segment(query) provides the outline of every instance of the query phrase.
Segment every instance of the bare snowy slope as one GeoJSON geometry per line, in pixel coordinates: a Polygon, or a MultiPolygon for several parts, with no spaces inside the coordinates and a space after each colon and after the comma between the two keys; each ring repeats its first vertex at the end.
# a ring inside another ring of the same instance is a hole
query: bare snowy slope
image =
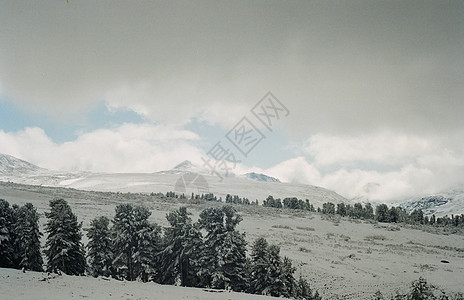
{"type": "Polygon", "coordinates": [[[31,173],[40,171],[44,171],[45,169],[39,167],[26,161],[16,158],[10,155],[4,154],[0,154],[0,175],[18,175],[31,173]]]}
{"type": "MultiPolygon", "coordinates": [[[[412,227],[408,225],[379,223],[324,215],[299,210],[279,209],[250,205],[233,205],[244,219],[237,227],[240,232],[244,232],[250,255],[251,245],[256,238],[263,237],[270,243],[281,247],[281,255],[291,258],[297,270],[295,276],[301,275],[309,280],[311,287],[318,290],[325,299],[372,299],[375,291],[379,290],[389,299],[397,290],[403,292],[409,289],[411,282],[422,276],[433,285],[450,292],[464,292],[462,281],[464,274],[463,254],[464,250],[464,237],[447,231],[440,235],[440,228],[428,227],[432,232],[424,231],[425,227],[412,227]]],[[[68,299],[72,297],[95,299],[259,299],[244,294],[228,293],[209,293],[199,289],[189,289],[138,283],[111,281],[75,276],[65,276],[43,280],[47,275],[40,273],[13,271],[0,268],[0,299],[68,299]],[[54,294],[46,298],[47,292],[54,294]]],[[[162,226],[169,226],[165,215],[182,206],[187,206],[195,221],[203,209],[222,205],[222,203],[169,198],[159,195],[80,191],[73,189],[0,183],[0,197],[12,204],[22,205],[30,201],[36,208],[40,216],[40,225],[42,232],[46,221],[44,213],[49,211],[49,200],[57,197],[66,199],[85,229],[96,216],[114,217],[116,205],[127,203],[142,205],[151,210],[150,220],[162,226]]],[[[88,244],[87,236],[83,235],[83,243],[88,244]]],[[[45,242],[46,234],[42,238],[42,246],[45,242]]]]}

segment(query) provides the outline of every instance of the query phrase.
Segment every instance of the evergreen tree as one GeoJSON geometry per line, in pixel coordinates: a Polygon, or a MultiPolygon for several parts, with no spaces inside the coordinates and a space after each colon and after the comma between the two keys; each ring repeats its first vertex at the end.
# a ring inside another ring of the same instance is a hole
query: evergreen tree
{"type": "Polygon", "coordinates": [[[296,270],[292,265],[291,261],[288,257],[284,257],[282,261],[281,268],[281,277],[282,275],[281,281],[283,282],[284,288],[284,289],[281,295],[287,298],[297,296],[296,286],[297,284],[293,275],[293,274],[296,270]]]}
{"type": "Polygon", "coordinates": [[[338,214],[343,217],[346,216],[347,212],[346,209],[346,205],[343,203],[338,203],[337,206],[337,214],[338,214]]]}
{"type": "Polygon", "coordinates": [[[116,269],[116,274],[130,281],[135,280],[133,258],[136,245],[135,246],[134,237],[136,233],[133,223],[133,206],[129,204],[122,204],[117,206],[115,210],[116,212],[114,219],[113,218],[112,236],[114,256],[113,264],[116,269]]]}
{"type": "Polygon", "coordinates": [[[231,288],[238,291],[244,289],[246,284],[245,274],[246,260],[246,243],[243,235],[235,231],[235,227],[241,222],[242,218],[232,206],[224,206],[220,208],[209,208],[202,211],[200,215],[199,225],[207,231],[205,239],[205,253],[202,264],[205,268],[202,273],[206,276],[206,284],[214,288],[231,288]]]}
{"type": "Polygon", "coordinates": [[[165,229],[164,248],[161,253],[160,257],[162,269],[162,273],[161,282],[171,284],[178,282],[181,286],[200,286],[201,279],[198,275],[201,270],[201,262],[200,258],[203,248],[203,244],[201,231],[193,224],[185,206],[176,211],[168,214],[166,217],[171,226],[165,229]]]}
{"type": "Polygon", "coordinates": [[[273,296],[277,297],[285,294],[286,290],[283,280],[282,267],[282,263],[280,255],[280,248],[275,245],[270,245],[268,249],[268,261],[269,263],[267,271],[267,276],[269,281],[266,287],[263,292],[264,294],[273,296]]]}
{"type": "Polygon", "coordinates": [[[420,277],[418,280],[413,282],[411,286],[412,288],[410,292],[407,297],[408,300],[419,300],[436,299],[434,296],[431,288],[423,277],[420,277]]]}
{"type": "Polygon", "coordinates": [[[361,203],[355,203],[353,209],[353,218],[358,219],[362,217],[363,217],[363,208],[361,203]]]}
{"type": "Polygon", "coordinates": [[[246,291],[248,279],[246,276],[246,247],[245,234],[242,234],[234,230],[225,232],[222,248],[222,256],[225,285],[225,289],[229,287],[235,291],[246,291]]]}
{"type": "Polygon", "coordinates": [[[365,206],[363,210],[364,214],[364,218],[367,219],[373,219],[374,217],[374,211],[372,205],[370,203],[366,203],[368,204],[365,204],[365,206]]]}
{"type": "Polygon", "coordinates": [[[109,218],[102,216],[96,218],[91,221],[87,234],[89,241],[87,245],[89,262],[89,270],[91,275],[95,277],[102,276],[110,276],[113,257],[111,249],[111,236],[109,226],[109,218]]]}
{"type": "Polygon", "coordinates": [[[296,290],[297,288],[296,294],[296,298],[301,299],[305,299],[309,300],[312,299],[312,292],[309,284],[306,279],[305,279],[300,276],[296,285],[296,290]]]}
{"type": "Polygon", "coordinates": [[[393,223],[397,223],[399,220],[399,214],[397,208],[396,209],[393,205],[388,212],[389,216],[388,215],[389,222],[393,223]]]}
{"type": "Polygon", "coordinates": [[[325,214],[335,214],[335,205],[333,203],[329,202],[325,203],[323,203],[322,213],[325,214]]]}
{"type": "Polygon", "coordinates": [[[269,260],[268,249],[269,245],[265,238],[259,238],[255,240],[252,246],[251,260],[251,269],[250,288],[250,292],[256,294],[263,294],[270,283],[268,276],[269,260]]]}
{"type": "Polygon", "coordinates": [[[14,254],[12,233],[14,220],[13,219],[13,210],[5,199],[0,199],[0,267],[13,267],[14,254]]]}
{"type": "Polygon", "coordinates": [[[54,272],[61,271],[69,275],[79,275],[84,274],[86,265],[85,256],[85,252],[81,240],[82,235],[80,231],[82,224],[78,223],[76,215],[74,214],[66,201],[62,199],[50,200],[50,207],[51,209],[49,213],[45,213],[48,220],[46,224],[46,231],[48,234],[45,253],[48,259],[47,268],[47,272],[54,272]]]}
{"type": "Polygon", "coordinates": [[[380,204],[380,205],[376,207],[376,218],[378,222],[387,222],[387,224],[390,220],[389,217],[389,213],[388,206],[385,204],[380,204]]]}
{"type": "Polygon", "coordinates": [[[112,235],[114,258],[113,263],[116,268],[116,275],[121,276],[129,281],[133,281],[139,278],[144,282],[156,276],[156,254],[159,250],[160,228],[156,225],[150,224],[148,219],[151,214],[147,208],[138,206],[135,207],[130,204],[124,204],[116,206],[116,213],[113,220],[112,235]]]}
{"type": "Polygon", "coordinates": [[[14,225],[14,230],[16,238],[14,243],[17,250],[18,262],[18,267],[26,270],[39,271],[43,271],[43,261],[41,251],[40,238],[42,234],[39,230],[39,223],[38,225],[39,217],[37,211],[31,203],[28,203],[16,210],[16,221],[14,225]]]}
{"type": "Polygon", "coordinates": [[[136,250],[134,254],[134,266],[136,278],[140,278],[143,282],[147,282],[150,280],[155,280],[158,276],[158,270],[157,263],[158,265],[157,255],[160,249],[161,240],[160,236],[161,232],[161,228],[156,224],[150,224],[143,214],[138,214],[137,210],[145,210],[141,207],[135,207],[136,215],[136,220],[139,220],[136,233],[137,239],[136,250]],[[138,215],[143,218],[137,218],[138,215]]]}

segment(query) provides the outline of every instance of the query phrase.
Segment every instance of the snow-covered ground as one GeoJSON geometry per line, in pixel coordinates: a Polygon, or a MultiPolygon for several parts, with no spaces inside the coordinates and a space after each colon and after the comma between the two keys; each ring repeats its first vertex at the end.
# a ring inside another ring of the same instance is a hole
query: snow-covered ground
{"type": "MultiPolygon", "coordinates": [[[[464,276],[464,236],[449,233],[445,234],[429,233],[421,230],[380,223],[367,223],[346,219],[329,219],[325,216],[315,213],[250,206],[235,205],[237,209],[244,219],[237,229],[245,233],[249,244],[258,237],[264,237],[270,242],[280,246],[282,255],[290,257],[297,268],[296,276],[302,275],[308,278],[313,288],[317,289],[327,299],[370,299],[378,289],[385,294],[407,290],[411,282],[423,276],[432,284],[447,291],[464,292],[463,280],[464,276]]],[[[42,225],[46,221],[43,213],[48,210],[48,201],[56,197],[65,198],[86,228],[94,217],[102,215],[113,217],[115,205],[122,203],[133,203],[147,206],[152,212],[151,220],[163,226],[167,225],[165,217],[167,212],[172,211],[183,205],[187,206],[195,220],[203,208],[223,204],[210,202],[196,203],[187,202],[181,203],[174,199],[135,193],[92,192],[63,188],[45,187],[0,183],[0,197],[17,204],[31,202],[37,207],[41,217],[40,221],[42,225]]],[[[95,293],[100,293],[98,286],[102,282],[102,293],[109,291],[119,299],[143,299],[152,293],[158,293],[150,288],[159,288],[155,284],[125,283],[78,277],[65,278],[46,281],[50,293],[63,287],[67,294],[60,299],[82,295],[97,299],[101,294],[88,295],[95,287],[95,293]],[[141,286],[139,295],[136,289],[141,286]]],[[[7,282],[0,280],[1,291],[8,291],[6,295],[23,290],[33,294],[34,286],[46,283],[37,281],[43,277],[22,277],[31,275],[2,270],[2,276],[6,271],[16,275],[7,282]],[[34,282],[28,284],[27,279],[34,282]]],[[[198,290],[186,293],[186,288],[166,287],[165,293],[174,293],[172,299],[211,299],[222,299],[223,294],[214,295],[198,290]]],[[[227,294],[224,299],[236,299],[234,294],[227,294]]],[[[238,294],[237,299],[246,299],[244,295],[238,294]]],[[[166,294],[165,299],[170,299],[171,294],[166,294]]],[[[102,298],[111,297],[102,294],[102,298]]]]}
{"type": "Polygon", "coordinates": [[[231,300],[235,299],[254,300],[278,299],[277,298],[264,296],[222,291],[209,291],[205,289],[179,287],[149,283],[120,281],[106,278],[96,278],[80,276],[72,276],[51,274],[35,272],[29,272],[24,273],[19,270],[0,268],[0,299],[4,300],[39,299],[55,300],[72,299],[122,299],[126,300],[139,299],[150,299],[157,300],[180,299],[231,300]]]}

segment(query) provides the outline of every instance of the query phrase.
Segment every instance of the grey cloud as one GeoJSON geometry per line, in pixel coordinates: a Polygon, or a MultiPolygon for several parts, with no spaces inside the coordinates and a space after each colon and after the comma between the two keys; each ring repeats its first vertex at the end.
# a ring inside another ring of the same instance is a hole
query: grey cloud
{"type": "Polygon", "coordinates": [[[221,114],[254,104],[267,90],[271,90],[291,109],[291,117],[283,123],[290,131],[308,135],[317,132],[347,132],[383,129],[414,131],[438,131],[463,130],[464,92],[464,3],[460,1],[353,1],[349,2],[329,1],[232,1],[145,2],[101,1],[68,1],[28,2],[4,1],[0,7],[0,86],[3,96],[21,103],[48,111],[53,115],[71,113],[102,99],[114,105],[128,106],[146,114],[153,119],[164,121],[186,119],[203,112],[221,122],[221,114]],[[219,102],[224,110],[216,110],[219,102]]]}

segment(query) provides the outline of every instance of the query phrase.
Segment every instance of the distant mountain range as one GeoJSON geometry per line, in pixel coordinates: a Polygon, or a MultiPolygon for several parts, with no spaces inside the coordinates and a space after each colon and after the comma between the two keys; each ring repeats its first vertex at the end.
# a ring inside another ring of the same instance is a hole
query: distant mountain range
{"type": "Polygon", "coordinates": [[[179,181],[184,182],[187,189],[185,194],[210,192],[224,199],[227,194],[236,195],[247,198],[252,201],[256,200],[261,201],[271,195],[276,198],[295,197],[302,199],[307,199],[316,206],[322,206],[322,203],[329,202],[337,203],[349,201],[335,192],[324,188],[305,184],[282,183],[276,178],[257,173],[249,173],[241,175],[229,174],[229,176],[224,176],[222,181],[215,175],[210,172],[207,168],[193,164],[189,161],[184,161],[172,169],[153,173],[105,173],[49,171],[30,164],[28,170],[41,170],[41,172],[30,172],[23,168],[20,168],[21,164],[10,157],[8,163],[2,168],[9,171],[0,172],[0,181],[10,181],[25,184],[75,188],[83,190],[125,192],[135,193],[140,192],[144,193],[159,192],[165,193],[171,191],[182,193],[185,189],[176,191],[179,181]],[[202,182],[200,191],[196,185],[188,185],[191,181],[202,182]],[[191,176],[195,173],[199,176],[191,176]]]}
{"type": "MultiPolygon", "coordinates": [[[[335,192],[324,188],[305,184],[283,183],[277,178],[254,172],[238,175],[232,173],[221,180],[204,167],[196,165],[187,160],[182,162],[170,170],[162,171],[149,174],[145,173],[134,173],[130,174],[120,173],[63,172],[47,170],[26,161],[4,154],[0,154],[0,181],[9,181],[26,184],[65,187],[69,187],[83,190],[125,192],[142,192],[146,193],[175,191],[179,180],[188,182],[184,176],[186,174],[198,174],[193,177],[197,182],[201,179],[201,191],[197,190],[192,185],[187,193],[203,193],[207,191],[224,198],[228,194],[245,197],[253,201],[257,199],[262,202],[269,194],[275,198],[296,197],[300,199],[307,199],[316,206],[321,206],[325,202],[338,203],[342,202],[349,203],[360,202],[359,199],[348,200],[335,192]]],[[[434,214],[438,216],[464,213],[464,186],[431,195],[421,195],[406,199],[399,205],[410,211],[421,209],[428,215],[434,214]]]]}

